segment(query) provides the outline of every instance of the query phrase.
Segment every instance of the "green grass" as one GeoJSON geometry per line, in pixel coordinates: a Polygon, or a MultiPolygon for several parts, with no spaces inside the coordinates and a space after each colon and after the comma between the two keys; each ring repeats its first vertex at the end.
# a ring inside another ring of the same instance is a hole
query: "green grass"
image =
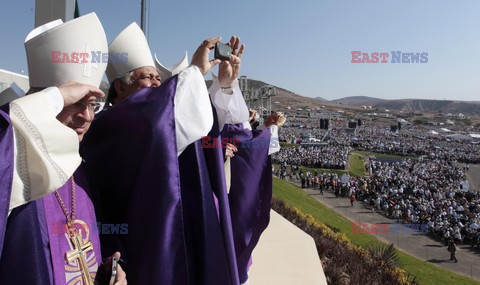
{"type": "MultiPolygon", "coordinates": [[[[372,155],[377,157],[386,158],[393,158],[404,159],[409,158],[414,159],[414,157],[403,156],[393,155],[378,153],[363,151],[355,151],[350,154],[348,161],[347,170],[328,169],[320,168],[313,168],[305,167],[301,166],[300,169],[304,172],[308,171],[312,172],[323,173],[335,173],[340,176],[343,174],[347,173],[353,176],[360,177],[364,177],[366,173],[364,169],[365,163],[360,159],[372,155]]],[[[297,147],[297,145],[281,142],[281,147],[297,147]]],[[[280,167],[277,163],[274,166],[276,170],[280,167]]]]}
{"type": "Polygon", "coordinates": [[[361,159],[363,156],[358,153],[355,152],[350,155],[349,160],[349,166],[348,164],[349,173],[354,176],[360,177],[364,177],[365,171],[364,169],[365,165],[363,161],[361,159]]]}
{"type": "Polygon", "coordinates": [[[364,177],[365,172],[364,171],[364,163],[361,159],[362,156],[355,152],[350,155],[348,162],[348,167],[347,165],[348,170],[326,169],[320,168],[316,168],[300,167],[303,171],[304,172],[308,171],[312,172],[312,173],[316,171],[318,173],[335,173],[341,176],[343,174],[347,173],[353,176],[360,177],[364,177]]]}
{"type": "MultiPolygon", "coordinates": [[[[355,234],[351,233],[352,229],[351,222],[339,214],[325,206],[304,192],[299,188],[285,181],[274,178],[273,188],[273,196],[285,202],[289,205],[300,209],[303,213],[311,215],[320,222],[325,224],[334,230],[338,230],[343,233],[355,244],[363,248],[367,248],[370,244],[379,242],[384,243],[376,239],[373,235],[355,234]]],[[[421,260],[401,251],[398,251],[401,267],[403,269],[412,276],[417,275],[421,283],[425,285],[450,284],[460,284],[464,285],[475,284],[480,284],[480,283],[469,278],[452,272],[427,262],[421,260]]]]}
{"type": "Polygon", "coordinates": [[[292,147],[298,147],[298,146],[297,144],[293,144],[284,142],[280,142],[280,146],[283,147],[287,148],[292,147]]]}

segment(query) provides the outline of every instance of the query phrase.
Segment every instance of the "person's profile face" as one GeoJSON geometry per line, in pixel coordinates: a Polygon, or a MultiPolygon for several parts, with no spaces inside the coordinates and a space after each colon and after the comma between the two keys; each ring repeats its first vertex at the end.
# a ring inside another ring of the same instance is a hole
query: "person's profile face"
{"type": "Polygon", "coordinates": [[[134,85],[140,89],[142,88],[149,87],[157,87],[161,85],[161,80],[160,76],[154,67],[148,66],[145,67],[143,67],[135,69],[132,75],[131,79],[133,82],[132,86],[133,85],[134,85]]]}
{"type": "Polygon", "coordinates": [[[161,84],[161,79],[158,73],[154,67],[150,66],[144,66],[146,67],[141,67],[134,70],[131,78],[132,84],[126,85],[120,82],[119,88],[116,88],[117,95],[117,99],[116,103],[124,99],[143,88],[152,87],[159,87],[161,84]]]}
{"type": "Polygon", "coordinates": [[[89,96],[91,97],[86,97],[78,102],[69,106],[63,108],[56,118],[63,124],[74,130],[77,134],[80,142],[82,140],[85,134],[88,130],[94,117],[95,111],[97,111],[100,105],[99,104],[94,96],[89,96]]]}

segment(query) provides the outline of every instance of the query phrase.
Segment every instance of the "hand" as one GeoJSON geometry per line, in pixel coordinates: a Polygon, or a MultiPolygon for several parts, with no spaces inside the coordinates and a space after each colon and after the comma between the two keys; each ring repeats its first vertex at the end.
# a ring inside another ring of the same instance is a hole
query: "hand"
{"type": "Polygon", "coordinates": [[[201,45],[197,49],[192,58],[191,64],[197,66],[200,70],[203,75],[207,74],[213,67],[222,61],[218,59],[209,60],[209,53],[211,49],[213,49],[216,43],[220,42],[221,38],[219,37],[214,37],[203,41],[201,45]]]}
{"type": "Polygon", "coordinates": [[[234,157],[234,153],[238,151],[237,147],[235,145],[228,143],[227,142],[225,156],[226,158],[230,157],[230,158],[234,157]]]}
{"type": "Polygon", "coordinates": [[[245,47],[243,44],[240,47],[240,38],[233,35],[227,45],[231,47],[232,49],[231,57],[229,61],[221,61],[219,68],[219,74],[218,76],[221,87],[231,87],[234,80],[238,77],[240,73],[241,63],[241,58],[243,54],[245,47]]]}
{"type": "Polygon", "coordinates": [[[283,113],[279,113],[279,115],[275,124],[280,128],[284,126],[283,125],[286,123],[286,117],[283,113]]]}
{"type": "Polygon", "coordinates": [[[86,97],[89,98],[93,96],[99,98],[106,96],[100,89],[93,86],[76,82],[68,82],[59,86],[57,86],[63,98],[64,102],[64,107],[74,104],[79,101],[86,97]]]}
{"type": "MultiPolygon", "coordinates": [[[[127,283],[126,274],[123,270],[119,263],[117,266],[117,272],[114,285],[126,285],[127,283]]],[[[115,252],[112,256],[107,259],[105,263],[105,269],[107,273],[108,280],[110,280],[111,272],[112,261],[113,257],[117,258],[119,261],[121,256],[120,252],[115,252]]],[[[113,284],[108,284],[111,285],[113,284]]]]}
{"type": "Polygon", "coordinates": [[[249,123],[251,124],[255,122],[256,121],[256,117],[257,113],[255,110],[250,108],[249,111],[249,123]]]}
{"type": "Polygon", "coordinates": [[[282,127],[285,123],[286,121],[286,117],[283,113],[280,112],[272,114],[270,116],[269,115],[265,121],[265,126],[268,127],[269,127],[274,124],[278,126],[278,127],[282,127]]]}
{"type": "Polygon", "coordinates": [[[268,127],[269,127],[275,123],[277,119],[278,115],[279,114],[275,113],[270,115],[266,118],[266,119],[264,123],[265,126],[268,127]]]}

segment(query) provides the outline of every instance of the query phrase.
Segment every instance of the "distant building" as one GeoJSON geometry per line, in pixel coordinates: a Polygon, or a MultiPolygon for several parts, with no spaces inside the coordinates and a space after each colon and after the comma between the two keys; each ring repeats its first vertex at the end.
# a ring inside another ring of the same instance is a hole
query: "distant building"
{"type": "Polygon", "coordinates": [[[0,92],[1,92],[9,87],[14,81],[23,91],[27,92],[29,88],[29,81],[28,76],[26,76],[22,74],[11,72],[6,70],[0,69],[0,92]]]}

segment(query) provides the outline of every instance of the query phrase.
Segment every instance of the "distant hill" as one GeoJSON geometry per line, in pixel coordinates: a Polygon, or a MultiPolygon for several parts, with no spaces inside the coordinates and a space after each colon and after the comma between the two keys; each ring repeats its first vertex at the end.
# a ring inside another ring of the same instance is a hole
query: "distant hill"
{"type": "Polygon", "coordinates": [[[456,114],[461,113],[468,115],[480,114],[480,101],[473,101],[469,102],[465,101],[441,100],[415,99],[406,99],[388,100],[364,96],[353,96],[340,99],[330,101],[330,102],[348,105],[359,106],[372,106],[372,108],[383,109],[396,110],[408,112],[428,112],[435,113],[439,112],[456,114]]]}
{"type": "Polygon", "coordinates": [[[451,101],[449,100],[431,100],[409,99],[403,100],[390,100],[379,103],[374,106],[377,108],[381,108],[401,110],[410,112],[414,111],[425,112],[431,112],[435,113],[437,112],[457,114],[460,113],[471,115],[480,113],[480,102],[451,101]]]}
{"type": "Polygon", "coordinates": [[[342,98],[340,99],[332,100],[329,102],[346,105],[361,106],[365,105],[368,106],[372,106],[386,100],[365,96],[351,96],[349,97],[342,98]]]}
{"type": "MultiPolygon", "coordinates": [[[[441,100],[411,99],[407,99],[389,100],[365,96],[353,96],[329,101],[319,97],[314,98],[306,97],[276,86],[277,94],[272,100],[272,102],[279,102],[274,105],[275,109],[287,107],[326,111],[349,110],[364,110],[361,106],[372,106],[373,109],[382,109],[395,110],[407,112],[425,112],[436,113],[441,112],[446,114],[449,113],[455,114],[462,113],[466,115],[476,115],[480,114],[480,101],[473,101],[469,102],[465,101],[441,100]]],[[[269,84],[258,80],[248,79],[249,88],[254,90],[269,84]]],[[[211,86],[211,81],[207,81],[207,85],[211,86]]]]}
{"type": "MultiPolygon", "coordinates": [[[[335,103],[330,102],[324,98],[318,97],[315,98],[302,96],[300,95],[280,87],[272,85],[273,86],[276,88],[276,96],[272,98],[272,103],[274,110],[283,109],[287,107],[291,107],[293,109],[301,108],[303,109],[331,111],[340,109],[344,109],[361,110],[361,107],[340,105],[335,103]]],[[[250,79],[248,79],[248,85],[249,89],[254,90],[258,89],[266,85],[271,85],[262,81],[250,79]]],[[[212,82],[211,80],[206,80],[207,87],[211,86],[212,82]]]]}

